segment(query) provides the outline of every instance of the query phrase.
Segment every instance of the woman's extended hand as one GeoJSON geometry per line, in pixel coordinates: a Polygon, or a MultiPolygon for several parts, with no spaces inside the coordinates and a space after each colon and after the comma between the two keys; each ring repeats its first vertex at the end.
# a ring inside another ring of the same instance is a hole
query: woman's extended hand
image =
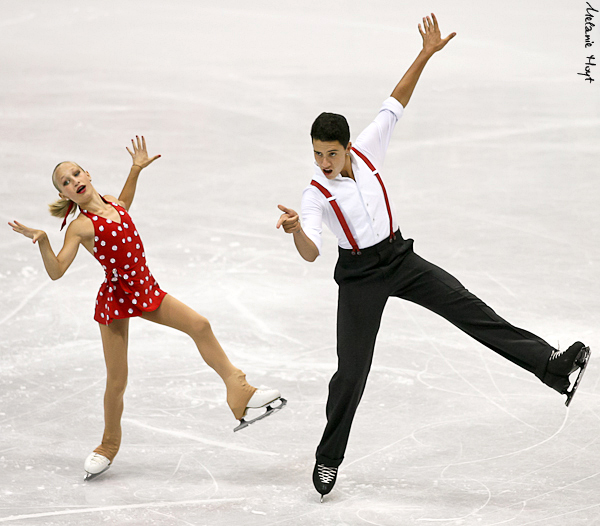
{"type": "Polygon", "coordinates": [[[21,234],[30,239],[32,239],[34,244],[46,234],[44,231],[30,228],[16,221],[12,222],[8,222],[9,226],[11,226],[14,231],[21,234]]]}
{"type": "Polygon", "coordinates": [[[141,136],[141,141],[139,136],[136,136],[136,141],[131,140],[133,149],[133,153],[127,146],[126,148],[132,158],[133,165],[142,168],[144,168],[151,164],[152,162],[161,157],[161,155],[157,155],[151,158],[148,155],[144,136],[141,136]]]}

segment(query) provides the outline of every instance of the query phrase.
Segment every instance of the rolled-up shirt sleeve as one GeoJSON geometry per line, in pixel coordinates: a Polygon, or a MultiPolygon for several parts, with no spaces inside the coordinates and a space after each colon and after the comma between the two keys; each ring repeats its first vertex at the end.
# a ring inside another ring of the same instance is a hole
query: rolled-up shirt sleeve
{"type": "Polygon", "coordinates": [[[322,243],[322,221],[323,217],[322,200],[320,196],[316,195],[313,187],[306,187],[302,194],[301,207],[302,227],[305,233],[316,246],[320,256],[322,243]]]}
{"type": "Polygon", "coordinates": [[[388,97],[383,103],[376,117],[360,134],[354,142],[355,146],[361,150],[373,163],[377,167],[381,169],[393,131],[398,120],[402,117],[404,109],[398,100],[392,97],[388,97]]]}

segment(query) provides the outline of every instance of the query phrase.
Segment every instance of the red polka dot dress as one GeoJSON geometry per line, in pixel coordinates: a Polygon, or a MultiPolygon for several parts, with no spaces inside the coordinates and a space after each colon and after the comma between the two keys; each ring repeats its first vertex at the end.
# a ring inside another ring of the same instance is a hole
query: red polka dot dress
{"type": "Polygon", "coordinates": [[[154,311],[159,307],[166,293],[159,286],[147,266],[143,244],[134,224],[127,211],[117,203],[110,203],[120,215],[120,223],[82,210],[82,213],[91,219],[94,225],[95,233],[94,256],[100,263],[105,271],[106,276],[97,296],[94,320],[100,323],[108,325],[114,320],[139,316],[144,312],[154,311]]]}

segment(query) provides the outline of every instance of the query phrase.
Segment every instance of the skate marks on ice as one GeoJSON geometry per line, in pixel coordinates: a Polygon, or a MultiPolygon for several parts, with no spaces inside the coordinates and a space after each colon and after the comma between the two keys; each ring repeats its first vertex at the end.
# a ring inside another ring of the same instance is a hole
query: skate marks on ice
{"type": "MultiPolygon", "coordinates": [[[[5,314],[0,320],[0,325],[4,324],[12,318],[28,305],[30,301],[34,298],[45,288],[52,283],[52,282],[45,277],[41,275],[40,282],[32,291],[28,292],[18,305],[5,314]]],[[[89,265],[80,265],[68,270],[70,274],[73,274],[87,269],[89,265]]]]}
{"type": "Polygon", "coordinates": [[[5,518],[0,518],[0,523],[4,523],[18,521],[24,521],[34,519],[40,519],[72,515],[88,514],[92,514],[130,510],[144,509],[167,508],[194,506],[203,506],[215,504],[239,502],[245,500],[242,498],[224,498],[222,499],[204,499],[169,502],[156,502],[137,504],[120,505],[106,506],[94,508],[72,509],[67,510],[10,516],[5,518]]]}
{"type": "MultiPolygon", "coordinates": [[[[492,396],[488,394],[489,389],[485,387],[480,388],[468,378],[466,372],[469,370],[454,365],[453,360],[448,357],[449,352],[443,352],[435,340],[430,337],[430,333],[426,330],[421,319],[413,314],[413,309],[408,304],[402,303],[402,309],[404,313],[404,317],[411,320],[416,328],[421,334],[424,342],[433,348],[434,354],[428,363],[432,360],[436,359],[441,360],[451,374],[460,380],[458,386],[462,385],[467,386],[468,390],[452,391],[456,394],[463,395],[470,395],[474,393],[512,418],[529,427],[534,427],[528,422],[523,420],[506,407],[506,397],[496,383],[495,374],[492,374],[484,354],[491,352],[487,349],[477,347],[478,360],[483,366],[486,374],[486,378],[495,389],[500,396],[502,403],[496,402],[492,396]]],[[[424,381],[424,371],[418,374],[419,380],[425,385],[431,388],[435,387],[430,383],[424,381]]]]}
{"type": "MultiPolygon", "coordinates": [[[[386,403],[386,410],[378,414],[372,391],[367,388],[363,407],[359,411],[347,457],[356,459],[342,464],[334,492],[328,496],[330,504],[339,503],[356,510],[356,514],[368,524],[393,525],[399,520],[443,523],[476,524],[485,517],[486,524],[498,524],[519,519],[516,524],[527,524],[544,516],[545,524],[560,524],[560,517],[568,517],[571,524],[584,523],[600,505],[600,501],[594,493],[600,473],[586,458],[593,458],[599,442],[596,433],[598,416],[584,405],[580,408],[563,410],[560,398],[540,385],[530,388],[533,382],[514,380],[509,371],[505,376],[482,354],[482,364],[475,370],[460,363],[474,357],[461,358],[446,350],[442,353],[435,342],[426,337],[425,341],[434,349],[430,359],[422,357],[425,367],[416,377],[422,382],[418,399],[412,401],[421,411],[412,411],[407,405],[386,403]],[[401,436],[393,441],[375,438],[359,426],[366,411],[371,422],[386,422],[401,436]],[[487,395],[483,387],[490,379],[480,376],[487,372],[498,381],[499,397],[487,395]],[[384,494],[388,502],[402,501],[408,505],[399,508],[373,505],[372,499],[379,500],[384,494]],[[507,380],[520,395],[501,395],[507,380]],[[434,360],[446,374],[426,370],[434,360]],[[445,415],[433,411],[430,402],[446,409],[445,415]],[[461,380],[451,382],[452,389],[445,389],[448,377],[461,380]],[[366,504],[364,509],[357,509],[358,499],[366,504]],[[405,412],[399,419],[392,417],[397,412],[405,412]],[[429,419],[433,423],[419,426],[429,419]],[[523,405],[522,397],[531,403],[523,405]],[[441,399],[435,392],[446,394],[441,399]],[[564,500],[565,506],[556,505],[564,500]]],[[[378,382],[375,369],[370,383],[378,382]]]]}
{"type": "MultiPolygon", "coordinates": [[[[323,526],[323,524],[398,526],[398,524],[587,526],[599,515],[596,441],[600,419],[590,406],[598,399],[598,370],[594,360],[567,416],[559,398],[437,326],[427,331],[428,318],[417,316],[424,331],[382,331],[367,389],[337,486],[322,506],[310,483],[313,452],[323,427],[327,381],[335,369],[335,339],[297,343],[321,325],[325,335],[335,319],[324,320],[314,304],[326,302],[320,291],[303,289],[295,297],[310,296],[313,304],[294,304],[294,311],[310,314],[304,320],[283,321],[284,313],[270,310],[267,304],[281,304],[275,289],[290,292],[316,278],[315,265],[305,272],[287,239],[280,243],[278,236],[256,237],[256,250],[243,240],[239,229],[214,228],[209,235],[222,237],[201,253],[209,216],[227,225],[219,188],[202,176],[203,206],[211,213],[199,220],[197,203],[177,192],[182,201],[175,212],[170,204],[164,225],[164,246],[151,240],[151,228],[145,229],[155,273],[163,277],[175,267],[183,278],[170,276],[173,294],[183,289],[193,305],[203,308],[250,379],[260,370],[291,402],[275,420],[233,439],[222,395],[194,408],[183,389],[191,386],[176,372],[189,370],[193,360],[182,343],[181,358],[163,354],[180,340],[171,333],[155,346],[142,337],[131,355],[137,372],[127,396],[137,393],[137,404],[130,397],[125,414],[131,431],[113,469],[86,488],[70,486],[69,480],[79,480],[83,459],[100,434],[101,384],[79,397],[92,416],[81,424],[79,413],[64,427],[80,427],[75,438],[26,417],[18,425],[36,432],[16,436],[13,429],[3,430],[2,473],[14,494],[8,496],[0,483],[0,515],[4,523],[85,526],[102,522],[172,525],[323,526]],[[162,380],[155,383],[142,376],[159,368],[177,385],[161,395],[162,380]],[[187,260],[172,262],[169,253],[178,242],[191,249],[187,260]],[[221,440],[249,451],[226,449],[194,438],[221,440]],[[168,430],[184,430],[184,437],[142,428],[133,421],[168,430]],[[194,225],[194,235],[181,235],[181,221],[194,225]],[[279,456],[256,454],[266,442],[279,456]],[[162,365],[152,366],[140,358],[142,350],[162,365]],[[204,465],[188,469],[191,451],[204,465]],[[412,361],[398,345],[423,355],[412,361]],[[233,291],[231,303],[217,296],[233,291]]],[[[288,150],[287,156],[300,152],[298,168],[287,173],[272,171],[277,162],[245,137],[263,129],[258,116],[271,114],[274,134],[257,137],[286,148],[305,139],[289,132],[301,128],[301,119],[327,109],[340,91],[324,89],[320,76],[305,73],[311,69],[317,40],[297,31],[314,24],[314,13],[324,6],[313,1],[300,9],[289,4],[246,5],[238,1],[226,10],[216,7],[205,17],[216,28],[233,28],[229,42],[224,38],[216,59],[207,64],[202,51],[189,69],[189,55],[173,53],[180,39],[187,49],[210,49],[202,41],[203,18],[190,6],[171,8],[155,2],[74,6],[61,0],[35,16],[45,23],[26,27],[43,3],[18,8],[0,26],[23,26],[13,46],[6,46],[5,109],[8,125],[2,136],[7,147],[1,160],[7,174],[36,160],[31,154],[32,140],[43,150],[44,164],[58,152],[81,152],[79,140],[112,153],[111,141],[128,134],[135,122],[151,128],[155,140],[171,139],[178,128],[185,147],[195,150],[179,163],[177,150],[160,152],[174,160],[173,172],[185,173],[191,163],[204,158],[214,143],[210,135],[231,137],[231,129],[224,129],[229,113],[241,133],[226,176],[236,179],[227,197],[235,199],[247,181],[250,164],[264,167],[263,181],[277,185],[264,209],[286,196],[297,203],[302,186],[297,180],[310,173],[310,151],[288,150]],[[167,50],[175,82],[148,89],[156,78],[146,76],[146,67],[164,77],[151,50],[134,69],[133,80],[122,74],[116,50],[132,48],[111,32],[113,21],[141,7],[134,42],[156,43],[167,50]],[[56,52],[55,24],[87,30],[88,41],[77,47],[85,52],[85,65],[75,55],[56,52]],[[86,97],[73,96],[63,81],[64,63],[90,80],[77,85],[86,97]],[[257,45],[280,28],[293,35],[306,51],[282,37],[274,49],[257,45]],[[59,110],[60,129],[49,142],[45,120],[59,110]],[[26,50],[37,43],[47,67],[36,68],[26,50]],[[255,69],[265,64],[255,57],[276,55],[278,68],[255,69]],[[215,118],[198,118],[197,109],[216,107],[215,118]],[[102,48],[87,50],[89,38],[103,40],[102,48]],[[90,16],[101,13],[112,25],[97,24],[90,16]],[[248,97],[237,104],[241,82],[248,97]],[[97,74],[97,63],[116,76],[97,74]],[[147,120],[142,114],[158,114],[160,120],[147,120]],[[19,85],[13,89],[7,79],[15,78],[19,85]]],[[[397,177],[408,199],[395,194],[407,232],[416,231],[418,243],[427,242],[443,250],[453,244],[443,237],[450,229],[434,217],[430,237],[422,226],[439,211],[431,207],[410,216],[411,201],[426,208],[441,187],[448,224],[498,224],[494,231],[504,248],[515,233],[514,245],[536,245],[535,238],[549,239],[553,258],[568,241],[591,265],[599,252],[579,227],[569,203],[579,203],[577,210],[594,210],[597,193],[591,185],[587,193],[573,191],[582,186],[578,173],[593,173],[597,118],[581,120],[571,101],[590,99],[577,92],[575,84],[559,81],[559,94],[551,65],[561,62],[535,43],[567,49],[573,43],[562,37],[553,43],[528,22],[539,16],[539,9],[512,1],[508,16],[487,6],[477,11],[462,1],[444,16],[460,16],[456,46],[429,68],[389,152],[402,150],[397,177]],[[504,78],[506,62],[489,69],[489,85],[480,84],[480,65],[494,62],[495,49],[507,41],[495,36],[491,46],[485,21],[495,16],[499,30],[519,29],[520,42],[503,52],[503,61],[517,50],[516,77],[504,78]],[[532,213],[524,216],[524,199],[518,196],[532,185],[530,176],[515,184],[519,166],[540,173],[556,184],[540,183],[541,198],[526,204],[532,213]],[[437,124],[443,109],[467,117],[451,121],[451,133],[437,133],[432,141],[430,114],[437,124]],[[407,160],[417,150],[420,158],[430,158],[425,190],[417,167],[407,160]],[[491,164],[484,152],[510,152],[506,163],[491,164]],[[473,213],[463,194],[470,188],[482,204],[473,213]],[[493,190],[505,199],[488,199],[485,182],[496,179],[493,190]],[[568,138],[580,128],[589,139],[578,144],[568,138]],[[539,139],[547,126],[553,130],[550,142],[539,139]],[[538,82],[541,99],[526,88],[538,82]],[[485,126],[478,125],[485,98],[485,126]],[[477,55],[478,61],[464,60],[465,52],[477,55]],[[436,147],[436,155],[427,156],[427,148],[436,147]]],[[[413,34],[400,20],[411,20],[423,8],[417,2],[391,7],[377,0],[345,11],[335,31],[356,28],[336,51],[350,47],[356,62],[346,72],[355,86],[365,82],[365,70],[382,69],[370,54],[387,45],[400,51],[384,75],[374,72],[373,89],[348,90],[349,106],[339,107],[339,113],[349,113],[356,130],[376,107],[373,92],[387,89],[399,61],[410,58],[413,34]]],[[[540,312],[564,323],[566,331],[584,326],[598,310],[595,282],[583,280],[593,272],[584,271],[566,294],[564,285],[547,296],[560,300],[552,308],[540,303],[540,312]]],[[[11,425],[19,412],[49,419],[66,418],[73,402],[47,404],[50,379],[33,388],[30,363],[16,362],[24,380],[9,377],[11,425]]],[[[45,287],[20,307],[24,294],[14,281],[2,280],[19,316],[4,308],[2,329],[12,342],[22,342],[19,332],[26,324],[15,323],[39,296],[49,296],[45,287]]],[[[500,252],[491,267],[481,253],[468,252],[461,241],[455,268],[480,265],[496,278],[514,252],[500,252]]],[[[269,232],[274,221],[264,210],[262,202],[237,200],[247,219],[263,223],[257,232],[269,232]]],[[[173,194],[157,181],[172,170],[156,166],[140,192],[173,194]]],[[[540,297],[540,288],[519,278],[506,292],[511,297],[540,297]]],[[[81,363],[83,356],[73,355],[58,364],[67,383],[73,363],[81,363]]],[[[81,156],[100,172],[106,166],[93,151],[81,156]]],[[[547,24],[556,24],[556,4],[544,12],[547,24]]],[[[14,177],[14,195],[22,195],[22,178],[14,177]]],[[[68,286],[53,287],[59,305],[68,286]]],[[[32,260],[38,255],[25,244],[20,249],[32,260]]],[[[12,217],[21,204],[7,202],[12,217]]],[[[201,380],[216,387],[218,381],[209,375],[201,380]]],[[[470,232],[479,246],[486,236],[470,232]]],[[[560,19],[568,20],[568,9],[560,9],[560,19]]],[[[151,202],[140,200],[140,215],[151,202]]],[[[332,265],[323,273],[330,283],[332,265]]],[[[90,383],[102,375],[88,373],[90,383]]],[[[324,306],[333,314],[335,301],[324,306]]]]}
{"type": "MultiPolygon", "coordinates": [[[[586,461],[579,459],[596,450],[599,441],[595,438],[572,451],[565,447],[566,454],[559,458],[547,454],[554,449],[552,443],[563,435],[566,419],[552,437],[503,454],[473,459],[473,445],[461,440],[452,430],[462,423],[457,420],[438,425],[426,426],[371,454],[347,464],[340,473],[336,487],[325,504],[343,507],[344,511],[339,511],[339,518],[350,521],[350,514],[354,513],[368,524],[388,525],[421,523],[458,524],[482,524],[491,525],[513,523],[521,525],[535,523],[540,519],[544,524],[559,525],[566,517],[568,525],[586,524],[600,507],[598,498],[592,496],[600,475],[593,467],[585,469],[586,461]],[[437,463],[441,458],[432,451],[428,438],[438,436],[439,449],[448,451],[448,455],[457,459],[445,465],[437,463]],[[453,449],[441,435],[454,440],[453,449]],[[398,462],[395,457],[399,455],[407,457],[404,462],[398,462]],[[394,506],[393,502],[403,502],[404,506],[394,506]],[[587,499],[578,498],[580,494],[589,495],[587,499]]],[[[484,440],[492,440],[493,430],[478,433],[465,419],[464,424],[470,432],[477,433],[479,445],[493,452],[493,447],[485,447],[484,440]]],[[[572,442],[563,440],[565,446],[572,446],[572,442]]]]}
{"type": "MultiPolygon", "coordinates": [[[[189,373],[190,356],[180,349],[165,352],[173,343],[173,334],[163,337],[151,332],[142,344],[144,354],[132,352],[136,365],[130,392],[149,401],[126,406],[142,417],[125,416],[129,438],[114,468],[97,480],[95,490],[123,500],[122,513],[164,513],[195,525],[192,512],[230,510],[213,524],[241,523],[251,525],[290,523],[319,526],[332,519],[344,524],[395,525],[399,523],[442,522],[462,517],[465,525],[510,521],[557,517],[556,500],[569,499],[569,526],[591,509],[596,473],[587,471],[576,456],[594,458],[594,438],[590,437],[599,420],[577,404],[565,415],[559,396],[531,382],[515,379],[483,351],[479,362],[475,343],[464,347],[451,336],[446,347],[440,343],[448,334],[427,329],[432,317],[415,309],[410,316],[403,312],[404,327],[392,333],[383,327],[368,387],[351,440],[351,448],[335,489],[319,510],[317,497],[310,485],[311,454],[322,430],[326,384],[335,367],[333,346],[313,346],[313,350],[287,351],[266,367],[265,378],[281,379],[281,392],[293,392],[293,408],[281,413],[264,428],[256,425],[251,434],[231,442],[230,418],[214,419],[211,404],[223,404],[216,381],[207,373],[189,373]],[[210,481],[186,471],[188,485],[168,479],[172,472],[180,475],[181,452],[192,449],[200,443],[197,453],[211,474],[210,481]],[[149,457],[164,457],[168,447],[174,469],[163,464],[155,468],[149,457]],[[197,490],[214,492],[212,480],[220,482],[213,499],[197,498],[197,490]],[[185,422],[178,410],[199,412],[193,421],[185,422]],[[584,509],[570,492],[589,494],[584,509]],[[149,451],[132,462],[131,451],[140,446],[149,451]],[[204,398],[208,407],[191,405],[192,397],[204,398]],[[286,470],[290,459],[306,468],[286,470]],[[497,389],[486,390],[490,375],[497,383],[497,389]],[[184,431],[187,424],[199,426],[197,431],[184,431]],[[122,494],[124,486],[134,489],[133,494],[122,494]],[[154,426],[153,417],[159,409],[161,417],[154,426]],[[525,400],[520,399],[506,392],[520,392],[525,400]],[[210,417],[210,430],[200,427],[210,417]],[[278,454],[265,454],[262,444],[278,454]],[[282,491],[274,496],[271,483],[282,491]],[[151,500],[145,508],[138,500],[151,500]]],[[[76,516],[81,526],[115,512],[108,506],[87,502],[96,513],[50,515],[55,524],[68,524],[76,516]]],[[[43,513],[61,512],[55,506],[86,502],[72,489],[73,496],[47,497],[43,513]]],[[[49,517],[34,518],[37,511],[15,506],[10,510],[13,516],[31,516],[30,524],[50,524],[49,517]]],[[[265,364],[264,359],[247,351],[246,343],[234,342],[233,351],[253,364],[265,364]]],[[[394,323],[394,313],[389,311],[386,323],[394,323]]],[[[84,457],[72,460],[77,469],[84,457]]]]}
{"type": "Polygon", "coordinates": [[[33,290],[13,309],[6,314],[0,321],[0,326],[8,321],[26,306],[29,302],[32,299],[44,288],[51,282],[47,280],[43,280],[41,284],[40,284],[33,290]]]}
{"type": "MultiPolygon", "coordinates": [[[[156,447],[144,455],[144,449],[132,459],[119,459],[117,471],[110,471],[93,481],[72,484],[64,477],[55,479],[62,487],[48,487],[50,482],[47,476],[38,481],[38,490],[44,490],[44,481],[47,487],[45,493],[61,493],[62,499],[52,501],[21,497],[22,504],[11,506],[12,514],[0,518],[0,523],[18,523],[42,525],[92,525],[105,521],[115,524],[130,523],[141,524],[172,524],[157,519],[153,514],[169,517],[176,524],[196,524],[199,516],[222,513],[224,507],[241,507],[248,498],[246,492],[231,492],[218,483],[219,478],[224,479],[220,466],[212,470],[200,460],[203,450],[188,448],[187,453],[175,455],[164,446],[159,459],[156,454],[156,447]],[[176,466],[170,470],[164,468],[169,466],[176,466]],[[142,462],[149,462],[145,467],[142,462]]],[[[0,502],[11,492],[3,489],[0,502]]],[[[214,452],[206,458],[214,458],[214,452]]]]}
{"type": "Polygon", "coordinates": [[[233,442],[228,442],[213,440],[200,436],[180,431],[152,426],[143,422],[126,417],[121,420],[123,421],[132,424],[140,428],[153,431],[153,432],[187,440],[204,444],[209,446],[259,455],[274,456],[279,456],[279,453],[265,450],[253,449],[237,445],[233,442]]]}

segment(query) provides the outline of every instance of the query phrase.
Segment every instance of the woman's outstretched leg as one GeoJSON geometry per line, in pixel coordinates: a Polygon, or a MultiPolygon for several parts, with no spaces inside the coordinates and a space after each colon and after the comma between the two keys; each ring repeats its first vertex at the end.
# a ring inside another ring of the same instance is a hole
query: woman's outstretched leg
{"type": "Polygon", "coordinates": [[[100,325],[100,329],[104,351],[107,373],[106,389],[104,399],[104,413],[105,427],[101,445],[96,448],[93,452],[108,458],[111,463],[118,452],[121,441],[121,418],[123,411],[123,399],[127,383],[128,373],[127,351],[128,347],[128,339],[129,319],[114,320],[110,325],[100,325]]]}
{"type": "Polygon", "coordinates": [[[227,402],[236,419],[241,419],[244,415],[249,402],[255,392],[256,388],[247,383],[244,373],[232,364],[213,333],[209,321],[189,307],[170,295],[166,295],[159,308],[151,312],[146,312],[141,316],[147,320],[174,328],[188,334],[194,341],[203,359],[224,381],[227,391],[227,402]]]}

